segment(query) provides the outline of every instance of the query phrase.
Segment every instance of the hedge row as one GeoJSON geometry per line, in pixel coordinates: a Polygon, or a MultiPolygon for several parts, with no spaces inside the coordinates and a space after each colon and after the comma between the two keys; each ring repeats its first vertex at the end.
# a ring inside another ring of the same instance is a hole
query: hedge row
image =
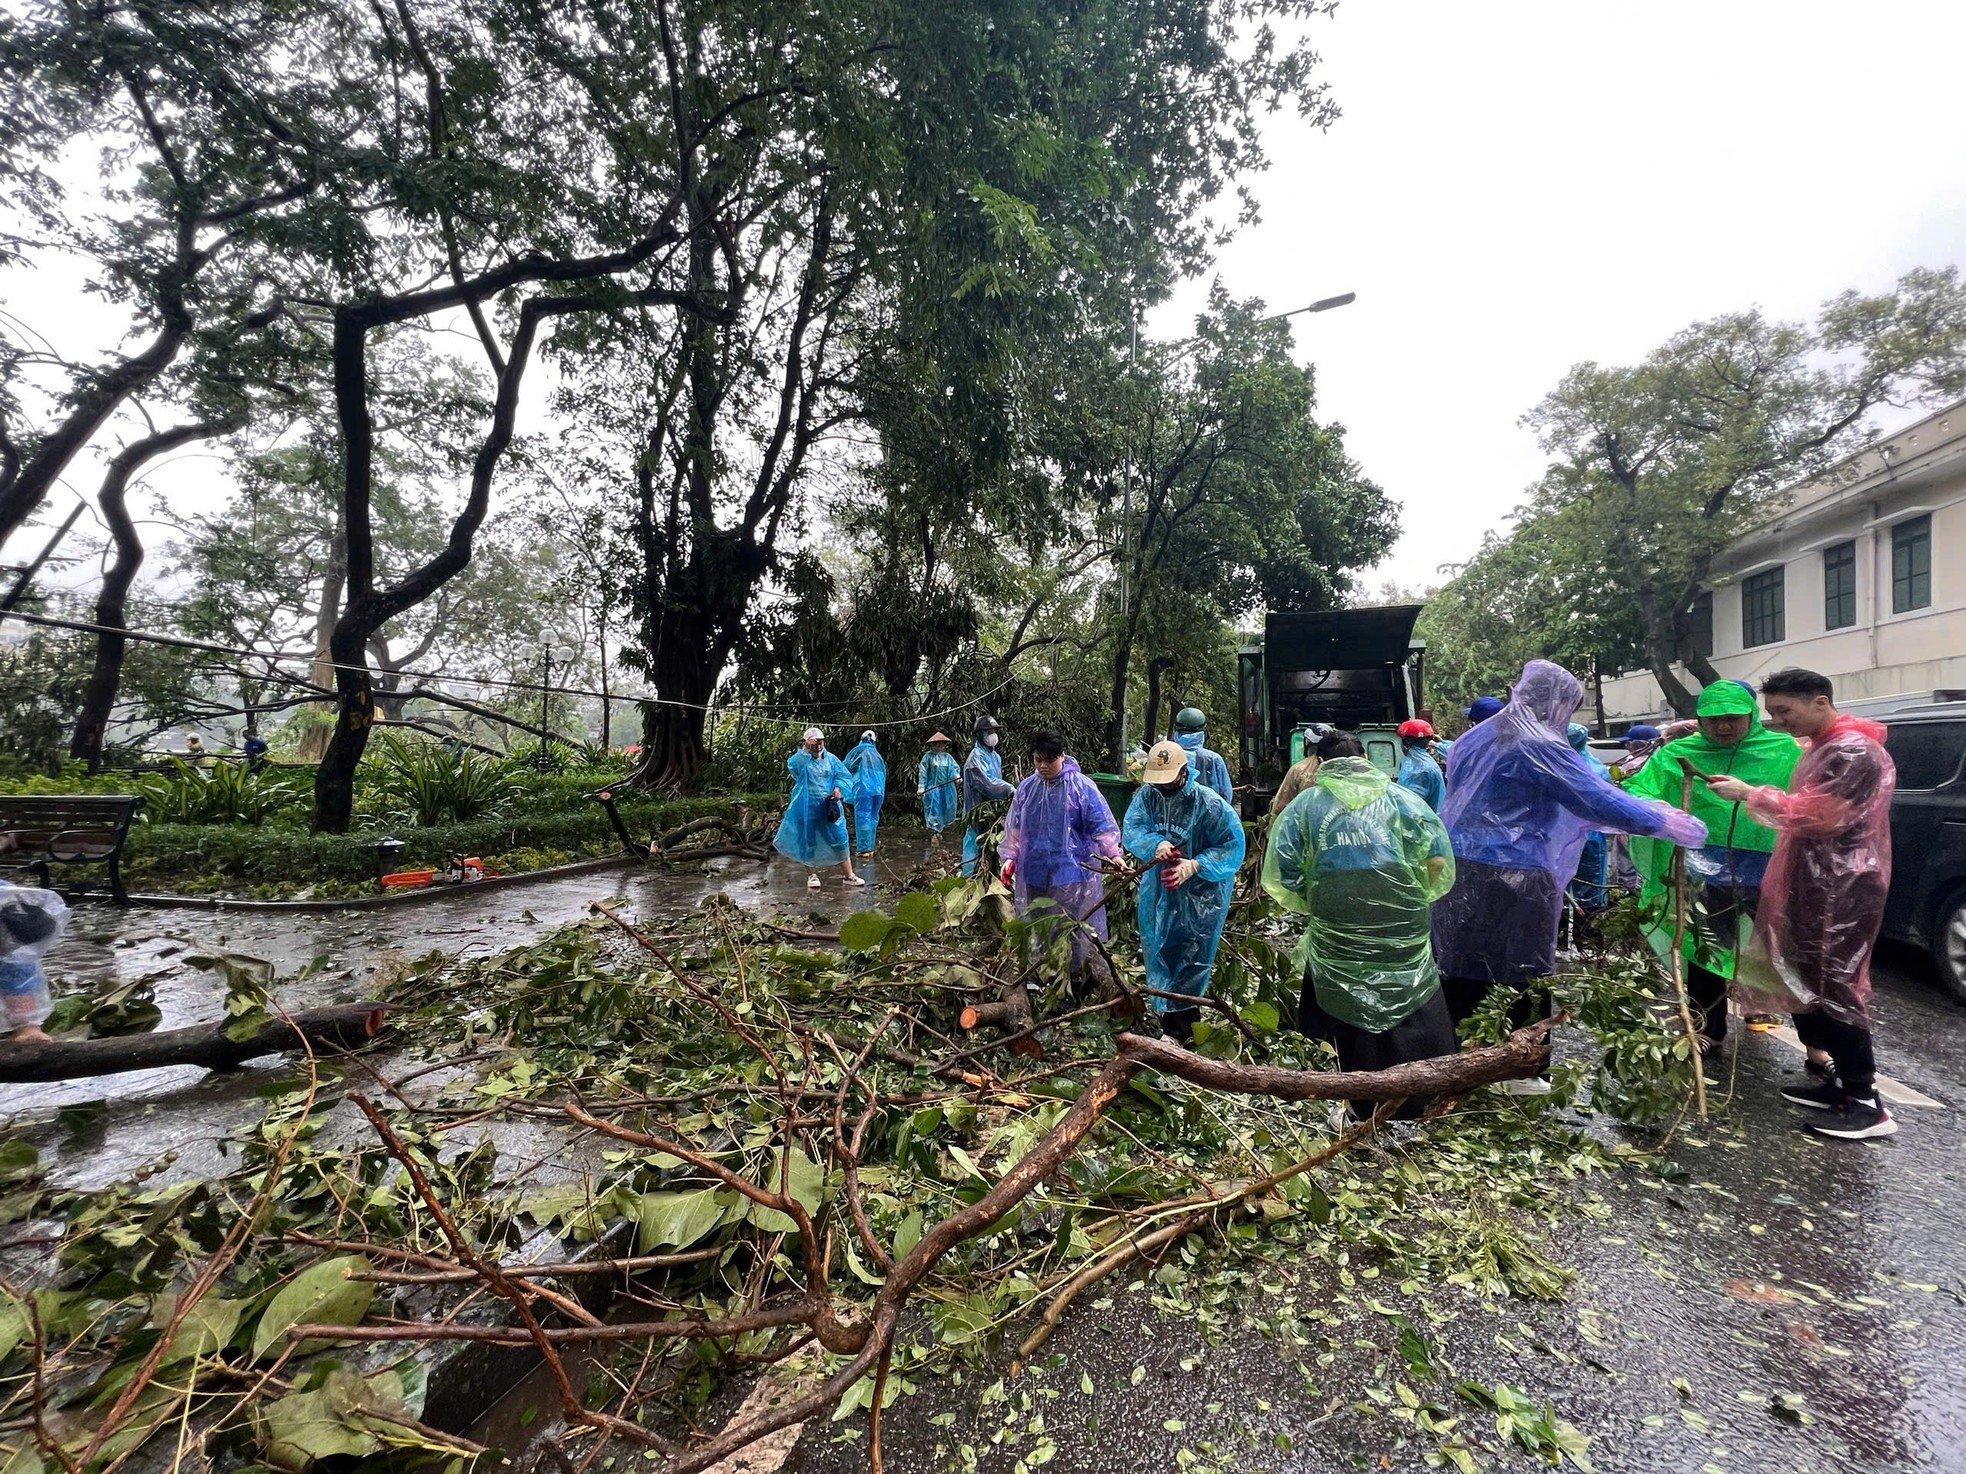
{"type": "MultiPolygon", "coordinates": [[[[376,843],[385,833],[405,843],[394,864],[403,869],[441,866],[454,854],[490,856],[520,849],[563,851],[575,857],[600,856],[619,850],[619,842],[599,805],[590,801],[579,807],[541,811],[522,801],[517,812],[502,817],[444,826],[380,830],[344,835],[311,834],[288,829],[144,824],[131,827],[125,862],[137,874],[235,877],[247,883],[369,880],[376,874],[376,843]]],[[[704,815],[734,814],[739,801],[725,797],[664,801],[625,800],[618,805],[631,834],[640,839],[704,815]]],[[[782,800],[776,795],[757,795],[747,800],[754,811],[774,809],[782,800]]]]}

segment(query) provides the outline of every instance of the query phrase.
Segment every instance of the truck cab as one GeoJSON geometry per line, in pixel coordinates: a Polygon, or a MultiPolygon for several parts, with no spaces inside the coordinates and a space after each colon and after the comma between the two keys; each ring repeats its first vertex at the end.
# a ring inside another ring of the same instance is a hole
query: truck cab
{"type": "Polygon", "coordinates": [[[1412,637],[1422,604],[1302,613],[1267,613],[1261,641],[1238,650],[1241,780],[1251,788],[1250,802],[1265,807],[1287,766],[1301,755],[1307,729],[1317,722],[1357,732],[1374,764],[1392,776],[1401,760],[1397,724],[1415,715],[1423,702],[1424,642],[1412,637]]]}

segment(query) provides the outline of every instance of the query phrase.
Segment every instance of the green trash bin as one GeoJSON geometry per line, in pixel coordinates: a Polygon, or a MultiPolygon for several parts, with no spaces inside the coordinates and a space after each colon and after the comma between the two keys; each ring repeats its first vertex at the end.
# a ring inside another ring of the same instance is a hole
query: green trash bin
{"type": "Polygon", "coordinates": [[[1087,775],[1105,799],[1115,818],[1123,822],[1125,814],[1138,785],[1134,780],[1121,775],[1095,772],[1087,775]]]}

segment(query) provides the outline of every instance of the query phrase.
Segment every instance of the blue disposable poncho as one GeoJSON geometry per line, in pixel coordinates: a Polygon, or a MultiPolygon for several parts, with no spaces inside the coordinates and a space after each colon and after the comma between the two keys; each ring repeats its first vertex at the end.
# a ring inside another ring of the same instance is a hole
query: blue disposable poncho
{"type": "Polygon", "coordinates": [[[838,757],[823,749],[816,759],[801,747],[787,761],[792,783],[785,813],[773,841],[776,850],[813,870],[842,862],[850,853],[845,810],[852,803],[855,791],[853,777],[838,757]],[[838,815],[828,823],[824,811],[827,798],[837,788],[842,798],[838,815]]]}
{"type": "MultiPolygon", "coordinates": [[[[1198,782],[1190,764],[1180,791],[1170,798],[1148,783],[1136,790],[1126,815],[1122,840],[1128,852],[1141,862],[1151,862],[1160,843],[1168,842],[1199,865],[1195,874],[1177,888],[1162,884],[1162,870],[1149,870],[1138,886],[1137,916],[1149,987],[1199,997],[1207,994],[1210,974],[1228,912],[1235,876],[1246,851],[1243,827],[1226,800],[1198,782]]],[[[1153,998],[1156,1012],[1167,1012],[1171,1000],[1153,998]]]]}
{"type": "MultiPolygon", "coordinates": [[[[1598,910],[1609,903],[1608,876],[1609,847],[1606,835],[1594,829],[1587,835],[1576,874],[1569,885],[1569,893],[1579,906],[1587,910],[1598,910]]],[[[1588,751],[1589,731],[1582,723],[1570,722],[1566,729],[1566,737],[1573,749],[1583,756],[1593,772],[1607,782],[1612,781],[1609,769],[1588,751]]]]}
{"type": "Polygon", "coordinates": [[[1583,695],[1577,678],[1551,662],[1528,662],[1506,708],[1457,739],[1452,783],[1441,816],[1449,832],[1459,873],[1456,890],[1435,910],[1434,953],[1445,977],[1519,985],[1552,972],[1563,888],[1576,873],[1588,833],[1594,830],[1674,839],[1675,843],[1698,845],[1705,841],[1705,825],[1661,802],[1633,799],[1597,774],[1567,740],[1565,727],[1583,695]]]}
{"type": "Polygon", "coordinates": [[[1390,781],[1365,757],[1348,757],[1322,763],[1312,787],[1297,797],[1270,829],[1262,875],[1263,886],[1283,907],[1308,919],[1295,956],[1326,1014],[1370,1033],[1384,1033],[1412,1015],[1439,989],[1439,978],[1430,943],[1430,904],[1450,890],[1455,872],[1447,832],[1438,815],[1415,793],[1390,781]]]}
{"type": "MultiPolygon", "coordinates": [[[[1118,826],[1103,796],[1071,757],[1066,757],[1056,781],[1032,773],[1017,786],[1004,822],[1001,858],[1013,868],[1013,894],[1018,915],[1026,915],[1033,900],[1049,897],[1059,909],[1103,941],[1107,935],[1099,859],[1118,860],[1121,854],[1118,826]]],[[[1079,926],[1072,931],[1071,960],[1075,972],[1091,948],[1079,926]]]]}
{"type": "Polygon", "coordinates": [[[884,801],[886,778],[885,762],[873,741],[863,737],[846,755],[843,763],[854,778],[853,818],[857,847],[865,855],[875,849],[879,817],[884,801]]]}
{"type": "MultiPolygon", "coordinates": [[[[961,775],[965,818],[982,804],[1011,795],[1014,787],[1003,778],[1002,755],[978,742],[972,749],[964,763],[961,775]]],[[[966,828],[961,869],[964,875],[973,874],[979,857],[980,833],[972,822],[966,828]]]]}
{"type": "Polygon", "coordinates": [[[925,822],[932,832],[938,834],[955,820],[959,802],[960,770],[954,756],[946,750],[930,750],[923,755],[918,766],[917,783],[922,800],[925,822]]]}
{"type": "Polygon", "coordinates": [[[1169,737],[1190,754],[1190,770],[1200,783],[1214,791],[1233,807],[1235,799],[1233,783],[1226,762],[1222,756],[1204,745],[1205,732],[1176,732],[1169,737]]]}
{"type": "Polygon", "coordinates": [[[1405,748],[1394,782],[1422,798],[1437,813],[1445,797],[1445,780],[1440,766],[1424,748],[1416,745],[1405,748]]]}

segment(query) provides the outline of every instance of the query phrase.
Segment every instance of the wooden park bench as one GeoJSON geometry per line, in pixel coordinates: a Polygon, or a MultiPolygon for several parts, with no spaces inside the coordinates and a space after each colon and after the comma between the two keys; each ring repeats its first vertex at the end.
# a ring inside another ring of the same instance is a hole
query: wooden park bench
{"type": "Polygon", "coordinates": [[[0,865],[31,869],[44,887],[52,886],[49,869],[52,864],[102,864],[106,868],[109,894],[120,904],[130,904],[120,876],[120,859],[134,815],[143,801],[140,796],[122,795],[0,795],[0,865]]]}

